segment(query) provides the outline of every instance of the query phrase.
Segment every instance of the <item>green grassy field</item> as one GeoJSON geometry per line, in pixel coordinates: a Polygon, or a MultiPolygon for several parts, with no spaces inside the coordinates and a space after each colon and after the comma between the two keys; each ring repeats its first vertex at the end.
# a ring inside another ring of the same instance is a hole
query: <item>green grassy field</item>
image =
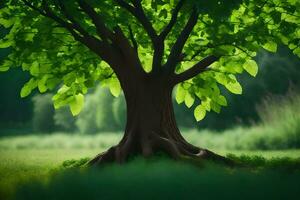
{"type": "MultiPolygon", "coordinates": [[[[67,160],[79,160],[83,158],[90,158],[103,151],[117,142],[121,135],[117,134],[111,134],[90,136],[58,134],[51,135],[31,135],[25,136],[3,137],[0,140],[0,195],[5,199],[15,197],[19,199],[56,199],[55,197],[49,198],[57,191],[62,199],[68,198],[61,189],[59,190],[56,185],[64,184],[76,184],[71,187],[66,186],[66,194],[71,194],[73,187],[85,187],[83,194],[89,195],[88,191],[95,195],[101,195],[95,186],[106,183],[116,187],[122,187],[122,183],[126,189],[124,196],[128,198],[135,193],[127,192],[132,190],[126,185],[128,180],[133,180],[132,185],[134,187],[144,179],[149,181],[144,187],[148,188],[157,181],[155,188],[160,191],[157,184],[169,191],[167,196],[161,195],[166,198],[172,197],[171,191],[178,187],[187,187],[176,178],[178,174],[188,183],[185,184],[192,184],[190,190],[196,190],[196,186],[204,184],[207,189],[214,187],[221,187],[223,183],[214,176],[220,176],[226,179],[234,187],[240,183],[244,178],[249,187],[255,187],[256,184],[266,183],[271,184],[274,177],[280,175],[283,181],[274,182],[274,188],[279,187],[285,188],[284,194],[290,190],[283,185],[298,180],[300,176],[299,170],[294,170],[299,167],[300,150],[268,151],[250,151],[228,150],[214,149],[216,152],[224,155],[231,154],[238,156],[246,155],[252,157],[261,156],[268,161],[274,158],[281,159],[285,157],[289,157],[293,160],[297,160],[297,165],[293,164],[293,176],[286,170],[278,172],[260,172],[258,176],[256,170],[237,170],[221,169],[218,167],[206,167],[202,170],[189,165],[170,161],[161,160],[148,162],[142,160],[134,161],[125,166],[114,166],[94,172],[70,172],[63,167],[63,163],[67,160]],[[89,186],[86,179],[91,176],[96,177],[92,179],[89,186]],[[39,196],[39,191],[44,191],[48,196],[39,196]],[[33,184],[32,181],[38,181],[38,184],[33,184]],[[86,185],[80,186],[80,183],[85,183],[86,185]],[[161,178],[165,176],[165,180],[161,178]]],[[[111,193],[107,193],[108,197],[114,193],[112,188],[111,193]]],[[[269,191],[273,190],[273,186],[269,185],[269,191]]],[[[144,188],[140,188],[141,191],[147,192],[144,188]]],[[[123,196],[113,196],[117,198],[123,196]]],[[[296,193],[292,190],[291,194],[296,193]]],[[[141,192],[136,195],[142,195],[141,192]]],[[[239,188],[242,190],[246,188],[239,188]]]]}

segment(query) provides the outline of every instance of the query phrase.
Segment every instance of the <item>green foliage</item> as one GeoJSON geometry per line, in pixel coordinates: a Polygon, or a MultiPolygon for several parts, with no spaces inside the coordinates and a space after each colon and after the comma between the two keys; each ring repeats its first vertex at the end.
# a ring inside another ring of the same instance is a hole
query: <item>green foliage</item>
{"type": "MultiPolygon", "coordinates": [[[[177,86],[181,91],[176,99],[180,103],[184,101],[187,107],[191,107],[198,100],[207,112],[212,111],[219,113],[222,107],[227,105],[219,89],[221,84],[234,94],[242,94],[242,88],[235,76],[245,71],[254,76],[258,73],[257,64],[252,60],[261,47],[271,52],[276,52],[278,44],[283,44],[289,47],[296,55],[300,56],[299,42],[300,38],[300,2],[293,0],[274,0],[270,1],[260,0],[214,0],[210,1],[198,0],[185,1],[173,29],[165,41],[165,49],[162,62],[165,63],[173,45],[184,26],[192,10],[196,9],[200,13],[198,21],[184,47],[183,52],[187,57],[177,66],[176,73],[182,73],[200,60],[211,55],[220,56],[220,60],[212,65],[209,70],[177,86]]],[[[61,85],[61,89],[54,98],[54,103],[56,108],[66,105],[70,105],[71,110],[74,115],[78,114],[81,110],[83,102],[83,95],[87,93],[89,87],[93,87],[95,82],[102,81],[109,85],[113,95],[118,96],[121,91],[120,85],[110,66],[93,53],[81,43],[75,41],[69,32],[50,19],[42,16],[37,12],[24,5],[23,1],[10,0],[4,2],[4,7],[0,9],[0,25],[10,29],[8,34],[0,40],[0,48],[11,48],[11,53],[6,60],[1,64],[0,71],[6,71],[12,67],[20,67],[31,74],[32,77],[20,92],[22,97],[28,96],[34,89],[38,88],[40,92],[45,92],[61,85]]],[[[153,47],[149,38],[139,22],[128,12],[119,6],[115,0],[107,0],[99,1],[89,0],[88,3],[94,7],[104,20],[106,25],[112,30],[117,24],[122,29],[126,37],[130,38],[130,31],[127,26],[130,25],[138,44],[140,60],[146,72],[151,72],[153,47]]],[[[147,17],[157,32],[162,30],[168,23],[172,15],[172,11],[177,4],[178,0],[169,1],[159,0],[143,0],[142,5],[147,17]]],[[[67,6],[68,13],[91,35],[97,37],[95,27],[89,18],[78,8],[78,4],[71,0],[63,1],[67,6]]],[[[50,4],[52,12],[63,19],[67,18],[57,8],[56,1],[46,1],[50,4]]],[[[33,6],[42,8],[42,0],[31,1],[33,6]]]]}

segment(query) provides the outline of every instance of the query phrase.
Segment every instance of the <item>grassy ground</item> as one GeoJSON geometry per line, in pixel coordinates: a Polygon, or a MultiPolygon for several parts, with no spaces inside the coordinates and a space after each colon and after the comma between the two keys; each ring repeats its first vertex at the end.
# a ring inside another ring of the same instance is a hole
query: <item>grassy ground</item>
{"type": "MultiPolygon", "coordinates": [[[[137,198],[143,192],[153,198],[150,188],[153,184],[158,192],[162,193],[164,189],[158,187],[166,187],[166,192],[164,195],[160,194],[160,198],[175,198],[180,199],[184,193],[184,189],[188,190],[187,196],[191,198],[197,196],[197,190],[201,191],[201,187],[205,186],[207,190],[203,191],[203,195],[211,195],[207,192],[216,186],[218,190],[225,192],[224,185],[230,192],[226,182],[233,187],[237,187],[245,193],[247,188],[246,187],[256,187],[257,184],[274,184],[268,186],[265,190],[270,192],[277,187],[282,187],[283,189],[279,196],[288,192],[292,195],[296,194],[293,187],[298,187],[295,181],[300,178],[299,170],[290,174],[287,170],[278,172],[270,171],[259,172],[259,174],[254,170],[230,170],[217,167],[206,167],[203,169],[197,169],[193,166],[185,164],[162,160],[152,162],[140,161],[135,161],[130,164],[123,167],[115,166],[92,172],[66,171],[61,167],[65,160],[76,160],[88,157],[90,158],[117,142],[121,135],[115,134],[88,136],[55,134],[49,136],[37,135],[19,136],[0,138],[0,197],[6,199],[15,195],[19,199],[64,199],[69,198],[73,195],[80,197],[80,195],[91,193],[90,199],[97,199],[97,195],[101,195],[101,199],[109,199],[102,196],[102,191],[110,185],[113,187],[120,188],[124,187],[124,189],[118,189],[119,194],[115,194],[113,189],[106,193],[107,197],[111,197],[120,198],[122,193],[128,198],[135,196],[134,191],[138,189],[137,198]],[[74,188],[81,188],[81,194],[74,193],[74,188]],[[144,179],[147,183],[144,184],[145,188],[141,188],[141,183],[144,179]],[[39,184],[32,184],[33,179],[39,181],[39,184]],[[238,185],[245,182],[245,188],[238,185]],[[57,187],[66,188],[65,192],[57,187]],[[177,197],[175,192],[172,197],[172,191],[177,191],[177,197]],[[58,198],[55,198],[54,194],[58,194],[58,198]],[[279,181],[278,175],[283,179],[279,181]],[[287,187],[291,184],[291,190],[287,187]],[[90,177],[90,184],[87,182],[90,177]],[[47,183],[47,186],[40,183],[47,183]],[[43,193],[49,196],[43,196],[43,193]],[[128,184],[132,186],[130,189],[128,184]],[[190,184],[190,188],[186,187],[190,184]],[[271,181],[275,178],[274,182],[271,181]]],[[[229,154],[233,154],[237,156],[246,155],[251,156],[257,160],[252,163],[261,163],[261,159],[254,156],[262,156],[268,160],[275,157],[278,158],[289,157],[295,159],[300,157],[300,150],[270,151],[243,151],[214,149],[216,152],[224,155],[229,154]]],[[[300,166],[297,160],[297,165],[293,164],[292,170],[300,166]]],[[[256,188],[258,192],[264,192],[256,188]]],[[[285,164],[286,160],[280,163],[285,164]]]]}

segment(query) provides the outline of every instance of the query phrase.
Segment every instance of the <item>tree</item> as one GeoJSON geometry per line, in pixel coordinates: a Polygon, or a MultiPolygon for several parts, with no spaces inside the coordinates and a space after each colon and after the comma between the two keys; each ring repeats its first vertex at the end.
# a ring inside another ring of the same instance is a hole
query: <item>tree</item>
{"type": "Polygon", "coordinates": [[[173,111],[171,97],[173,88],[177,85],[176,100],[180,103],[184,102],[189,108],[199,99],[201,103],[194,110],[196,121],[203,119],[208,111],[220,112],[221,106],[227,106],[226,98],[221,95],[219,87],[223,84],[231,93],[242,94],[242,89],[235,75],[246,71],[255,77],[258,67],[253,58],[261,47],[273,52],[277,50],[277,44],[285,44],[300,57],[300,2],[296,0],[185,0],[85,0],[7,0],[1,10],[1,24],[11,30],[1,42],[1,48],[11,47],[11,53],[1,67],[1,71],[6,71],[12,66],[21,66],[23,70],[31,73],[32,77],[20,92],[22,97],[28,96],[33,89],[38,88],[41,93],[61,85],[53,99],[55,108],[68,105],[74,115],[80,113],[84,100],[84,93],[98,81],[108,85],[113,95],[118,96],[122,88],[126,99],[127,111],[127,122],[124,136],[120,143],[94,158],[90,163],[97,164],[109,161],[125,162],[129,156],[139,154],[148,157],[160,150],[175,159],[188,158],[221,160],[226,161],[226,159],[208,150],[191,145],[181,135],[177,127],[173,111]]]}

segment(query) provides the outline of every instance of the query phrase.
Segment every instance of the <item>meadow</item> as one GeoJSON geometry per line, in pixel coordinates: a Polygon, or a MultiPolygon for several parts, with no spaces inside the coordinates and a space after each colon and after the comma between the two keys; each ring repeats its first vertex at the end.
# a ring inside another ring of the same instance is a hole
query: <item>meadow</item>
{"type": "MultiPolygon", "coordinates": [[[[225,167],[204,163],[199,166],[195,166],[185,163],[171,161],[165,158],[154,158],[148,161],[138,158],[125,165],[112,165],[99,170],[79,170],[79,166],[97,154],[116,144],[122,135],[118,133],[105,133],[90,135],[56,133],[51,135],[41,134],[34,134],[18,136],[8,136],[0,138],[0,193],[3,199],[13,198],[20,199],[63,199],[70,198],[81,199],[86,196],[90,199],[131,198],[136,197],[150,199],[155,197],[151,192],[151,188],[157,192],[162,199],[169,198],[182,199],[184,194],[191,198],[201,195],[218,199],[220,194],[213,193],[214,189],[219,190],[223,193],[234,197],[248,192],[252,194],[251,198],[257,198],[265,192],[269,192],[270,197],[283,197],[280,195],[297,195],[300,191],[296,182],[300,177],[300,150],[253,150],[225,149],[208,146],[218,153],[228,156],[248,164],[249,168],[231,169],[225,167]],[[282,189],[275,192],[270,192],[277,187],[282,189]],[[80,188],[81,193],[75,192],[74,188],[80,188]],[[241,190],[237,193],[232,193],[232,190],[241,190]],[[256,192],[250,192],[251,188],[256,192]],[[131,182],[126,183],[130,178],[131,182]]],[[[202,144],[202,136],[206,137],[207,132],[200,133],[193,130],[185,131],[185,138],[196,145],[202,144]]],[[[218,137],[211,134],[211,137],[218,137]]]]}

